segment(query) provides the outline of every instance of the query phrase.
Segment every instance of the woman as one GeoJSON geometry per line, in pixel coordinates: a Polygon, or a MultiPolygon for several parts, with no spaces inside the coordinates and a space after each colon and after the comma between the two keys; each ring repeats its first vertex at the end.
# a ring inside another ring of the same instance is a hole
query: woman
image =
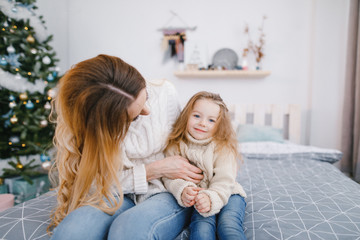
{"type": "MultiPolygon", "coordinates": [[[[189,211],[177,205],[176,201],[164,188],[158,179],[165,176],[169,178],[181,178],[198,182],[202,179],[201,170],[189,164],[187,160],[178,156],[166,158],[161,154],[172,122],[170,117],[160,117],[166,109],[172,112],[175,120],[178,110],[176,106],[167,106],[166,102],[161,101],[152,109],[161,111],[153,113],[149,119],[144,118],[136,121],[131,135],[125,138],[131,123],[141,115],[149,115],[149,110],[145,104],[148,96],[145,81],[137,70],[118,58],[105,55],[100,55],[94,58],[78,63],[66,73],[59,83],[59,91],[55,101],[57,117],[55,140],[58,151],[56,165],[59,176],[58,205],[53,213],[50,227],[56,227],[51,239],[102,239],[107,236],[110,226],[109,239],[134,239],[147,238],[151,227],[150,237],[159,235],[163,239],[168,238],[169,225],[177,224],[177,228],[170,232],[171,236],[179,233],[188,219],[189,211]],[[151,125],[156,118],[168,119],[169,123],[158,124],[155,128],[151,125]],[[124,202],[122,196],[122,186],[125,193],[124,202]],[[141,218],[142,225],[136,223],[141,218]],[[136,152],[130,149],[136,147],[136,152]],[[123,162],[125,166],[121,172],[123,162]]],[[[158,94],[167,99],[166,87],[160,86],[154,92],[148,89],[152,94],[151,99],[156,99],[158,94]]]]}

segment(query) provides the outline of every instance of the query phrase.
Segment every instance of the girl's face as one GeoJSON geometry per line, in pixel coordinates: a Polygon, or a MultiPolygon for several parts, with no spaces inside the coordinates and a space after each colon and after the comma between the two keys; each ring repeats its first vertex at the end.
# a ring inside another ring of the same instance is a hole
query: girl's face
{"type": "Polygon", "coordinates": [[[210,100],[206,99],[201,99],[196,101],[188,119],[187,126],[187,130],[191,136],[198,140],[206,139],[211,137],[215,134],[217,124],[216,123],[219,117],[220,112],[220,108],[217,104],[210,100]]]}

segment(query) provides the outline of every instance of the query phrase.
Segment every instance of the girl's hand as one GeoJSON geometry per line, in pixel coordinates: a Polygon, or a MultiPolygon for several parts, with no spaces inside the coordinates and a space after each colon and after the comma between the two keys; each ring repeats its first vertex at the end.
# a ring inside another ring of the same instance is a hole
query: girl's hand
{"type": "Polygon", "coordinates": [[[195,198],[195,206],[196,210],[200,213],[205,213],[210,211],[211,207],[211,201],[208,195],[204,193],[199,193],[195,198]]]}
{"type": "Polygon", "coordinates": [[[195,203],[195,198],[200,190],[202,190],[202,188],[196,187],[185,187],[181,195],[181,199],[185,207],[190,207],[194,205],[195,203]]]}
{"type": "Polygon", "coordinates": [[[146,172],[148,181],[159,178],[164,177],[171,179],[176,179],[180,178],[186,181],[190,181],[196,184],[200,182],[203,177],[201,169],[200,169],[193,165],[189,163],[187,159],[180,156],[170,156],[172,157],[167,157],[161,160],[156,161],[146,165],[146,172]]]}

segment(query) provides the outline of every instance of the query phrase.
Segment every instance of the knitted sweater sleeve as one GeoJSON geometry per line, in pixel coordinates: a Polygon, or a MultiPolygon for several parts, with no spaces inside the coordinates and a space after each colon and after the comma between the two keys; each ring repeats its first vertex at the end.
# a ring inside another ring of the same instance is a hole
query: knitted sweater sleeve
{"type": "Polygon", "coordinates": [[[215,154],[214,165],[214,175],[210,181],[209,188],[201,191],[198,193],[204,193],[208,195],[211,201],[211,208],[209,212],[200,214],[205,217],[211,216],[220,212],[221,208],[227,204],[228,200],[232,193],[236,180],[236,171],[237,167],[235,155],[229,152],[223,151],[215,154]]]}
{"type": "Polygon", "coordinates": [[[124,153],[123,155],[123,171],[119,173],[120,175],[120,181],[122,185],[122,189],[124,194],[132,193],[139,194],[145,194],[148,190],[148,183],[146,179],[146,174],[145,165],[143,164],[138,165],[134,165],[124,153]]]}
{"type": "MultiPolygon", "coordinates": [[[[196,187],[197,186],[193,183],[189,181],[186,181],[182,179],[171,179],[163,177],[162,180],[164,184],[166,189],[175,197],[179,205],[183,207],[187,207],[183,204],[181,197],[184,188],[192,186],[192,187],[196,187]]],[[[165,157],[179,155],[181,154],[176,150],[176,147],[172,147],[165,152],[165,157]]]]}
{"type": "Polygon", "coordinates": [[[165,146],[166,140],[173,124],[180,112],[180,105],[175,87],[169,81],[165,81],[162,83],[156,85],[149,83],[147,88],[149,95],[148,103],[150,108],[150,116],[140,116],[139,119],[131,124],[124,141],[125,156],[123,159],[123,170],[120,174],[121,183],[125,194],[127,193],[144,194],[149,190],[149,184],[146,179],[146,172],[145,165],[164,157],[162,152],[165,146]]]}

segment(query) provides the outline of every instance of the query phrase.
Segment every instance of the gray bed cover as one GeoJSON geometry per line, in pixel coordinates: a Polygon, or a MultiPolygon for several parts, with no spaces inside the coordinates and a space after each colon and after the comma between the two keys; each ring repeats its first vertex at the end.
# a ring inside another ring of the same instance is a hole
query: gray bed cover
{"type": "MultiPolygon", "coordinates": [[[[347,240],[360,239],[360,185],[345,176],[335,167],[327,161],[324,154],[320,160],[318,155],[312,153],[280,154],[255,154],[247,153],[244,158],[244,162],[238,176],[238,180],[243,186],[248,195],[244,226],[247,239],[267,240],[278,239],[304,240],[308,239],[335,240],[347,240]]],[[[55,203],[55,197],[50,192],[31,200],[0,213],[0,239],[50,239],[46,232],[46,228],[49,223],[49,214],[55,203]]],[[[188,239],[188,230],[186,228],[176,239],[188,239]]],[[[336,156],[333,155],[329,158],[341,158],[341,153],[336,156]]]]}

